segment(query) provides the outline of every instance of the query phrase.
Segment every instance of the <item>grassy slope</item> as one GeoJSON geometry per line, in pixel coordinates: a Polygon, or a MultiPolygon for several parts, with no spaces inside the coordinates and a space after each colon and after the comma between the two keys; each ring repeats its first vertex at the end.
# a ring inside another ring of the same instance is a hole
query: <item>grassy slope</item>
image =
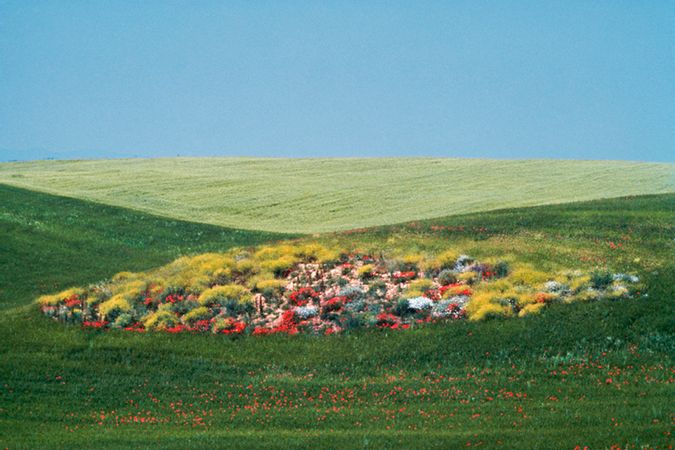
{"type": "MultiPolygon", "coordinates": [[[[662,196],[498,212],[435,220],[446,226],[465,226],[464,231],[441,231],[442,238],[453,242],[483,244],[519,241],[524,234],[546,242],[565,239],[593,249],[591,254],[617,267],[631,266],[635,257],[644,258],[650,297],[639,301],[595,303],[554,308],[531,319],[456,324],[395,333],[370,332],[322,338],[278,336],[232,340],[223,336],[99,333],[61,325],[42,318],[31,303],[37,292],[51,291],[59,285],[88,283],[124,268],[140,269],[166,260],[183,251],[219,250],[235,243],[252,244],[275,236],[224,231],[212,227],[162,220],[127,211],[8,188],[0,186],[1,279],[0,361],[0,446],[32,448],[150,447],[175,448],[214,446],[281,448],[291,446],[455,447],[469,443],[510,448],[572,448],[579,444],[601,449],[612,444],[664,446],[669,442],[670,423],[673,310],[672,224],[675,196],[662,196]],[[631,240],[619,254],[602,243],[627,234],[631,240]],[[165,420],[166,424],[135,423],[115,425],[123,419],[165,420]],[[489,234],[474,231],[488,226],[489,234]]],[[[421,226],[397,226],[349,236],[360,242],[408,233],[414,237],[436,232],[421,226]]],[[[543,251],[539,258],[552,258],[543,251]]]]}
{"type": "Polygon", "coordinates": [[[265,159],[228,158],[172,158],[162,159],[95,161],[50,161],[0,164],[0,182],[67,196],[87,199],[184,220],[249,229],[291,232],[314,232],[340,230],[507,207],[526,206],[632,195],[670,192],[674,191],[673,164],[667,164],[606,161],[567,161],[535,160],[515,161],[467,159],[265,159]]]}
{"type": "Polygon", "coordinates": [[[293,235],[239,230],[161,218],[125,209],[117,208],[0,185],[0,289],[0,308],[25,304],[28,297],[85,282],[96,282],[118,271],[129,270],[136,271],[154,267],[172,260],[183,254],[204,252],[208,250],[222,250],[241,245],[248,246],[293,235]]]}

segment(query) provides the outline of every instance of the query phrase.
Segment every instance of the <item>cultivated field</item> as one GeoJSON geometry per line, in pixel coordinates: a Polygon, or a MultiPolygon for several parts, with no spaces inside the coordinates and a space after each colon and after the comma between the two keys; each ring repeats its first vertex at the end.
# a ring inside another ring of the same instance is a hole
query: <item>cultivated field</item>
{"type": "MultiPolygon", "coordinates": [[[[668,448],[671,443],[674,292],[673,237],[675,195],[655,195],[453,216],[345,233],[331,233],[313,237],[236,230],[157,217],[139,212],[0,185],[0,407],[0,446],[11,448],[248,447],[398,447],[449,448],[478,446],[512,448],[668,448]],[[294,244],[314,242],[386,252],[425,253],[449,246],[480,258],[508,257],[548,270],[561,266],[588,271],[603,269],[638,275],[643,288],[638,297],[551,304],[539,314],[474,322],[465,320],[417,326],[407,330],[360,329],[326,337],[306,334],[261,336],[98,330],[60,323],[42,316],[34,300],[40,295],[104,280],[121,271],[149,270],[183,255],[259,245],[290,237],[294,244]]],[[[660,179],[668,186],[666,165],[660,179]]]]}
{"type": "Polygon", "coordinates": [[[502,208],[578,201],[621,196],[672,192],[675,188],[673,164],[601,161],[443,159],[277,159],[213,158],[171,158],[85,161],[49,161],[0,164],[0,182],[26,188],[148,212],[172,218],[244,229],[302,233],[342,230],[502,208]]]}

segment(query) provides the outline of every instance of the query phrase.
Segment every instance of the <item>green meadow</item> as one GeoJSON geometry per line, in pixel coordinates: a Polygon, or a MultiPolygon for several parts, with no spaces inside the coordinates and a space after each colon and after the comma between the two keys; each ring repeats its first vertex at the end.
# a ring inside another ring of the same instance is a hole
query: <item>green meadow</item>
{"type": "Polygon", "coordinates": [[[672,165],[660,164],[531,161],[523,162],[349,160],[343,161],[212,160],[164,160],[19,163],[0,166],[0,181],[34,190],[0,184],[0,446],[10,448],[338,448],[351,447],[374,448],[668,448],[672,443],[672,383],[675,313],[673,306],[675,196],[672,192],[672,165]],[[36,296],[107,279],[119,271],[144,271],[186,255],[280,241],[333,243],[370,250],[424,252],[449,246],[479,257],[507,255],[548,268],[560,265],[588,270],[600,267],[639,275],[646,295],[633,299],[550,305],[539,316],[432,324],[404,331],[360,330],[332,336],[239,336],[99,331],[58,323],[39,314],[36,296]],[[514,208],[520,206],[624,195],[628,197],[553,205],[514,208]],[[335,230],[382,225],[352,232],[335,230]],[[293,234],[331,230],[316,236],[293,234]]]}
{"type": "Polygon", "coordinates": [[[448,159],[412,158],[325,159],[203,158],[149,159],[20,162],[0,165],[0,183],[137,210],[177,219],[242,229],[307,233],[343,230],[503,208],[528,206],[624,196],[673,192],[675,188],[673,164],[609,161],[448,159]]]}

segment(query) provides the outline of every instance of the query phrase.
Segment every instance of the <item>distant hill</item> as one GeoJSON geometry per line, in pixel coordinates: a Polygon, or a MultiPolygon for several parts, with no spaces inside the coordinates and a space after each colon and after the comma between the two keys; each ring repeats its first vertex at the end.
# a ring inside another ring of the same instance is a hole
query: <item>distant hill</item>
{"type": "Polygon", "coordinates": [[[171,158],[137,159],[22,162],[0,164],[0,183],[149,212],[172,218],[247,229],[288,232],[321,232],[379,225],[508,207],[516,207],[675,191],[675,165],[666,163],[649,163],[614,161],[449,159],[412,158],[352,159],[171,158]]]}

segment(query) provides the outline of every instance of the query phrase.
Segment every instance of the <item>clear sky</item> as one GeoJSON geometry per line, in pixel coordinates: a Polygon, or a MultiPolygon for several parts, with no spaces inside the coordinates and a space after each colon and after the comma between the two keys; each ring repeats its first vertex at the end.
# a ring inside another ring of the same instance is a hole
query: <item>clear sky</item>
{"type": "Polygon", "coordinates": [[[449,156],[466,157],[615,159],[675,161],[675,1],[662,1],[418,1],[148,1],[0,1],[0,160],[47,158],[94,158],[136,156],[214,155],[289,156],[449,156]]]}

